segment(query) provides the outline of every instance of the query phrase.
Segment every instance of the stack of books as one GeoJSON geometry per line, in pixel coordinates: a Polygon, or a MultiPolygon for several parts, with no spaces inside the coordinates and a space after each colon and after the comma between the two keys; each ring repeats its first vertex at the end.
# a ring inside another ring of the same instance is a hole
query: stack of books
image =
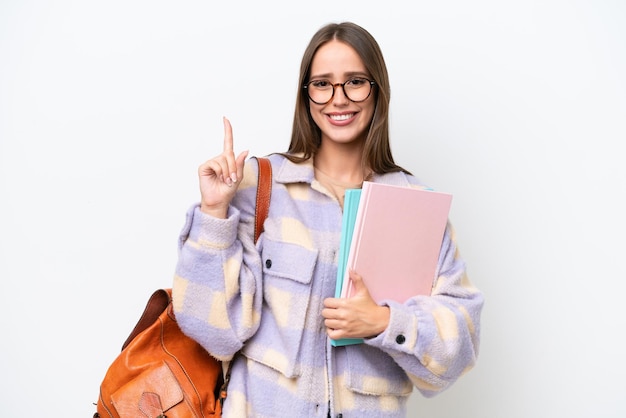
{"type": "MultiPolygon", "coordinates": [[[[387,300],[394,300],[402,303],[415,295],[431,295],[442,243],[453,195],[426,189],[398,186],[365,181],[361,189],[348,189],[345,195],[335,297],[351,297],[353,293],[348,271],[353,270],[361,276],[372,298],[378,303],[387,300]]],[[[330,340],[333,347],[361,343],[362,339],[330,340]]]]}

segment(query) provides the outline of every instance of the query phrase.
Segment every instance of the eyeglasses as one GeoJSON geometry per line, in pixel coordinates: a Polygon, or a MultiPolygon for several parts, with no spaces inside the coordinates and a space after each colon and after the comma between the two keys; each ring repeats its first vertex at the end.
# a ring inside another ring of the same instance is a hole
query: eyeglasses
{"type": "Polygon", "coordinates": [[[334,96],[336,87],[341,86],[346,97],[353,102],[364,102],[370,95],[375,82],[365,78],[352,78],[342,83],[332,84],[329,80],[321,79],[313,80],[302,86],[307,92],[309,99],[318,105],[326,104],[331,101],[334,96]]]}

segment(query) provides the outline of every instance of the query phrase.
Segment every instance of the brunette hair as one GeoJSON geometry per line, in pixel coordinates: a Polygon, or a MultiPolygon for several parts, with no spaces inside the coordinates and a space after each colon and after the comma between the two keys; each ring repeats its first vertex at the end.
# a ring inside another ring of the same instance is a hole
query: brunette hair
{"type": "Polygon", "coordinates": [[[284,155],[292,161],[297,163],[307,160],[316,154],[321,143],[321,132],[311,116],[309,99],[303,87],[309,80],[311,63],[318,49],[323,45],[332,40],[337,40],[345,43],[352,47],[360,57],[375,84],[373,93],[376,101],[374,114],[365,140],[362,164],[378,174],[399,171],[409,172],[394,163],[391,151],[389,137],[389,115],[390,89],[388,73],[384,59],[378,43],[367,30],[351,22],[328,24],[319,29],[312,38],[304,53],[301,63],[291,140],[288,151],[284,155]]]}

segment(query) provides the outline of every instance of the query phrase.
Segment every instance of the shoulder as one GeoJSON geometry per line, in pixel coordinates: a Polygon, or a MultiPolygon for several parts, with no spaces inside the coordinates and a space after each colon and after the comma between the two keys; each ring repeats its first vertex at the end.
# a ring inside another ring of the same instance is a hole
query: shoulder
{"type": "Polygon", "coordinates": [[[294,162],[281,153],[275,153],[267,156],[271,163],[273,180],[276,183],[286,184],[293,183],[311,183],[314,178],[313,158],[299,162],[294,162]]]}
{"type": "Polygon", "coordinates": [[[386,184],[402,186],[407,187],[415,187],[428,188],[428,186],[415,176],[401,171],[397,172],[394,172],[382,174],[376,174],[372,176],[372,181],[386,184]]]}
{"type": "Polygon", "coordinates": [[[259,166],[257,158],[265,158],[270,161],[272,184],[286,186],[290,184],[297,183],[310,184],[314,178],[313,160],[311,159],[297,163],[292,161],[282,154],[276,153],[261,157],[251,157],[245,162],[244,171],[244,176],[242,182],[239,186],[239,190],[256,189],[258,185],[259,166]]]}

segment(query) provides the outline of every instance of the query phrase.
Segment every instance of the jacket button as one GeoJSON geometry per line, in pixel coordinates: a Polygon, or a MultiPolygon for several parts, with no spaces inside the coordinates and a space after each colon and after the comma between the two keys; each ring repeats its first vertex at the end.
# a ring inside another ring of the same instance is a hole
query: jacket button
{"type": "Polygon", "coordinates": [[[265,262],[266,269],[267,267],[268,269],[271,268],[272,264],[272,263],[271,259],[267,259],[265,262]]]}
{"type": "Polygon", "coordinates": [[[401,334],[396,337],[396,343],[400,344],[401,345],[402,343],[403,345],[406,340],[405,336],[401,334]]]}

